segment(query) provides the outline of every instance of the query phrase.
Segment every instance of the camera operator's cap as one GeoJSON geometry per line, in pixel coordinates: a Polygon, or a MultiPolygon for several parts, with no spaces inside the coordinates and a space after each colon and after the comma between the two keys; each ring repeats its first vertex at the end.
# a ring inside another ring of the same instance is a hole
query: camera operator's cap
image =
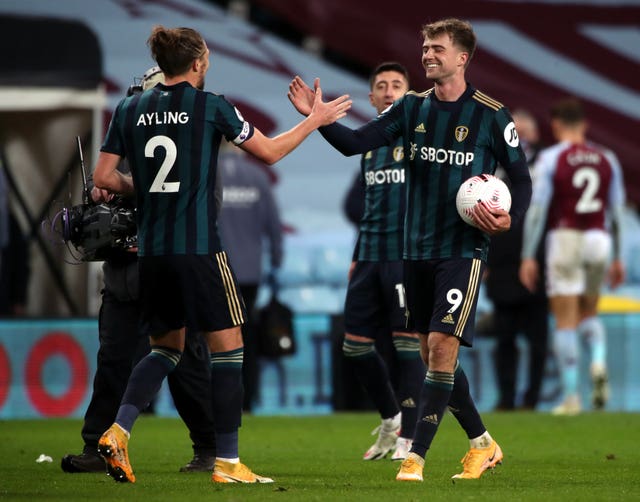
{"type": "Polygon", "coordinates": [[[150,68],[144,73],[142,78],[141,85],[143,90],[147,90],[153,88],[156,84],[165,82],[164,75],[162,71],[159,66],[155,66],[150,68]]]}

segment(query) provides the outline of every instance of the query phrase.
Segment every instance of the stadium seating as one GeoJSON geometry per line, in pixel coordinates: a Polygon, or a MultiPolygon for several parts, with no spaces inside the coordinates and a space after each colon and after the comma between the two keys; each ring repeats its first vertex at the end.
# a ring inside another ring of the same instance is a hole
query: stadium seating
{"type": "MultiPolygon", "coordinates": [[[[287,304],[297,313],[338,313],[342,311],[348,279],[348,272],[353,250],[352,234],[348,232],[340,233],[331,232],[324,234],[286,236],[284,244],[285,249],[283,262],[277,274],[280,301],[287,304]]],[[[268,288],[261,286],[256,304],[259,308],[268,301],[269,295],[268,288]]]]}
{"type": "Polygon", "coordinates": [[[339,287],[347,284],[348,280],[348,272],[352,257],[353,249],[353,244],[340,242],[332,245],[319,247],[315,249],[314,258],[314,278],[321,283],[327,284],[335,287],[339,287]]]}
{"type": "MultiPolygon", "coordinates": [[[[640,219],[635,210],[628,209],[625,213],[623,224],[623,244],[622,257],[627,269],[627,284],[637,284],[640,288],[640,219]]],[[[636,296],[640,299],[640,293],[636,296]]]]}
{"type": "Polygon", "coordinates": [[[313,268],[314,270],[311,250],[301,243],[289,240],[286,240],[283,261],[277,275],[278,284],[282,287],[291,287],[308,285],[314,283],[313,268]]]}
{"type": "MultiPolygon", "coordinates": [[[[349,232],[328,232],[310,235],[306,234],[286,235],[284,244],[285,252],[282,266],[278,273],[278,282],[280,286],[280,299],[297,313],[338,313],[342,311],[348,280],[348,270],[351,262],[353,249],[353,235],[349,232]]],[[[627,281],[622,287],[612,291],[605,288],[603,294],[640,299],[640,219],[634,210],[630,209],[625,212],[623,225],[624,233],[622,256],[627,268],[627,281]]],[[[483,286],[481,286],[477,309],[478,317],[492,311],[492,305],[483,286]]],[[[259,291],[257,306],[264,305],[270,296],[264,287],[259,291]]]]}
{"type": "Polygon", "coordinates": [[[338,290],[330,286],[324,285],[308,285],[285,288],[281,289],[278,296],[279,300],[287,305],[298,314],[324,313],[335,314],[340,313],[343,308],[344,298],[340,298],[338,290]]]}

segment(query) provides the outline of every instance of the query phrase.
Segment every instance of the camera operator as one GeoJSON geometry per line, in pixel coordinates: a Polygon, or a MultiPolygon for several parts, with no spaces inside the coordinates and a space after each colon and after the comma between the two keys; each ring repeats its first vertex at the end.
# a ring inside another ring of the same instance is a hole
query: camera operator
{"type": "MultiPolygon", "coordinates": [[[[150,351],[148,339],[139,328],[138,262],[136,248],[124,249],[110,248],[103,264],[104,286],[99,317],[99,348],[92,397],[84,417],[84,423],[81,433],[85,445],[81,454],[68,454],[61,461],[62,470],[69,473],[94,472],[106,472],[105,463],[97,450],[98,440],[114,421],[132,369],[139,359],[150,351]]],[[[205,340],[196,333],[187,333],[184,352],[181,361],[168,376],[168,384],[177,410],[189,430],[193,444],[194,458],[181,468],[180,472],[212,471],[215,459],[215,435],[210,390],[210,376],[209,353],[205,340]]],[[[154,86],[165,78],[159,68],[155,67],[147,71],[143,77],[141,86],[131,86],[129,93],[141,92],[154,86]]],[[[115,198],[109,192],[93,187],[90,192],[93,203],[121,204],[130,202],[115,198]]],[[[126,173],[129,167],[122,164],[119,170],[126,173]]]]}

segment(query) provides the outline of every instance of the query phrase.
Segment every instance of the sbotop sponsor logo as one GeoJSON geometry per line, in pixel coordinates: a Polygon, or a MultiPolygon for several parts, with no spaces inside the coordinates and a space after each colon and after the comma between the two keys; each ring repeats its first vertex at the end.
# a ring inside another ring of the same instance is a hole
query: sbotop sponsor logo
{"type": "Polygon", "coordinates": [[[441,164],[446,164],[460,166],[469,166],[474,160],[474,152],[460,152],[458,151],[424,146],[418,149],[417,145],[414,143],[410,143],[410,160],[414,160],[417,154],[421,160],[441,164]]]}
{"type": "Polygon", "coordinates": [[[405,173],[404,169],[384,169],[382,170],[365,172],[365,181],[367,186],[374,185],[397,183],[405,183],[405,173]]]}

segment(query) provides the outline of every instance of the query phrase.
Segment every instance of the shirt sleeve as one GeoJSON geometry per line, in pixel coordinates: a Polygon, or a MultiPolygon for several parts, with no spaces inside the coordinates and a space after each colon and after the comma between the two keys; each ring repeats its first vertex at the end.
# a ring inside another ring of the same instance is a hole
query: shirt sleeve
{"type": "Polygon", "coordinates": [[[254,133],[254,126],[246,121],[239,110],[222,96],[217,96],[219,100],[214,119],[215,124],[222,132],[228,141],[232,142],[236,145],[239,145],[252,137],[254,133]]]}
{"type": "Polygon", "coordinates": [[[525,154],[522,150],[512,117],[506,108],[501,108],[495,113],[493,125],[492,148],[494,156],[505,171],[511,183],[512,206],[510,212],[513,222],[517,224],[524,216],[530,203],[532,190],[531,180],[525,154]]]}
{"type": "Polygon", "coordinates": [[[531,203],[525,218],[522,254],[522,258],[532,258],[535,256],[546,225],[549,204],[553,195],[553,178],[555,162],[553,160],[553,154],[548,150],[541,152],[534,167],[534,182],[531,203]]]}
{"type": "Polygon", "coordinates": [[[612,181],[609,190],[609,200],[611,206],[624,206],[626,199],[626,197],[623,179],[622,169],[617,157],[613,152],[607,151],[605,154],[611,165],[612,169],[612,181]]]}
{"type": "Polygon", "coordinates": [[[609,161],[612,168],[612,177],[609,189],[609,214],[612,239],[613,239],[613,254],[615,259],[620,259],[621,254],[623,247],[623,227],[624,208],[626,201],[626,197],[623,178],[622,169],[617,157],[612,151],[606,151],[605,156],[609,161]]]}
{"type": "Polygon", "coordinates": [[[365,188],[362,171],[358,171],[351,184],[344,198],[343,205],[344,214],[351,223],[357,226],[360,222],[364,213],[365,199],[365,188]]]}
{"type": "Polygon", "coordinates": [[[121,100],[114,111],[102,146],[100,151],[117,155],[124,157],[125,155],[124,141],[121,135],[121,129],[119,125],[119,119],[120,113],[124,100],[121,100]]]}
{"type": "Polygon", "coordinates": [[[336,122],[330,125],[319,128],[320,133],[330,144],[345,156],[350,156],[363,153],[389,144],[390,140],[386,137],[384,132],[376,122],[372,121],[364,125],[358,129],[352,129],[336,122]]]}
{"type": "Polygon", "coordinates": [[[365,153],[383,146],[387,146],[391,144],[402,135],[402,127],[401,123],[404,106],[404,97],[385,110],[377,117],[357,129],[351,129],[336,122],[330,125],[319,128],[320,134],[335,148],[346,156],[365,153]]]}

